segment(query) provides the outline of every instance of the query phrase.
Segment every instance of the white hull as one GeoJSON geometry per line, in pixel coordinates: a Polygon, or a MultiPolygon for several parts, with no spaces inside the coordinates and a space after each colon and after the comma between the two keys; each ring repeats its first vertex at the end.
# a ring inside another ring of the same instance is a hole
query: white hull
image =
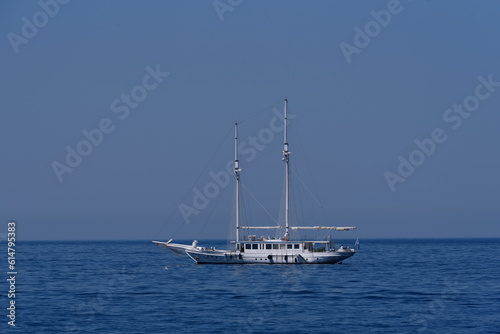
{"type": "Polygon", "coordinates": [[[166,248],[179,255],[186,254],[198,264],[332,264],[340,262],[352,256],[356,253],[354,249],[348,249],[333,251],[309,251],[302,249],[259,250],[235,251],[221,250],[186,245],[169,243],[154,241],[156,245],[166,248]]]}
{"type": "Polygon", "coordinates": [[[264,253],[260,254],[247,254],[235,251],[196,251],[186,251],[187,255],[193,259],[197,264],[332,264],[340,262],[352,256],[356,252],[335,252],[313,253],[284,253],[268,254],[264,253]]]}

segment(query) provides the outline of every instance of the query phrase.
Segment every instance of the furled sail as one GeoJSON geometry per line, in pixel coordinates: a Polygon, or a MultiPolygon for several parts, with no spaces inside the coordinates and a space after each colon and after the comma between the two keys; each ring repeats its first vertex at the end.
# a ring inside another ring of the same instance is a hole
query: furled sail
{"type": "Polygon", "coordinates": [[[240,226],[239,229],[278,229],[282,227],[280,226],[252,226],[254,227],[246,226],[240,226]]]}
{"type": "Polygon", "coordinates": [[[307,227],[291,227],[291,229],[295,231],[300,229],[317,230],[327,230],[346,231],[358,228],[356,227],[339,227],[321,226],[311,226],[307,227]]]}

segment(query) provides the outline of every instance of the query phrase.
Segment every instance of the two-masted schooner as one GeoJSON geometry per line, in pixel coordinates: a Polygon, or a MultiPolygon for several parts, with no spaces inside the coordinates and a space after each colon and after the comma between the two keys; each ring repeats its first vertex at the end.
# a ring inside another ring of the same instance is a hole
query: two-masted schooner
{"type": "Polygon", "coordinates": [[[281,229],[281,226],[240,226],[240,175],[241,171],[238,158],[238,138],[237,123],[235,123],[235,145],[234,152],[235,158],[233,171],[235,176],[235,211],[236,237],[234,243],[234,249],[226,250],[198,246],[196,240],[190,245],[172,243],[172,239],[166,242],[153,241],[157,246],[161,246],[179,255],[186,254],[198,264],[253,264],[257,263],[264,264],[330,264],[337,263],[354,255],[356,251],[352,248],[342,246],[336,249],[333,241],[329,238],[325,240],[296,240],[290,237],[290,232],[301,230],[325,230],[346,231],[357,228],[355,227],[312,226],[294,227],[289,226],[290,201],[289,186],[289,169],[290,157],[289,144],[287,140],[287,99],[285,99],[284,116],[284,148],[282,152],[285,165],[285,203],[284,207],[285,235],[280,238],[262,238],[257,239],[255,235],[245,235],[244,241],[240,237],[240,230],[256,230],[281,229]]]}

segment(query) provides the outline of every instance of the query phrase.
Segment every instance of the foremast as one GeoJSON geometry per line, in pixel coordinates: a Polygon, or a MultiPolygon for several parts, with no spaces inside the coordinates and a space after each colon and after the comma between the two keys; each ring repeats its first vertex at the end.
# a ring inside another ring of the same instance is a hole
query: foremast
{"type": "Polygon", "coordinates": [[[290,151],[288,150],[287,133],[287,98],[285,98],[284,119],[284,147],[283,154],[284,158],[282,159],[285,163],[285,238],[288,239],[289,233],[289,159],[290,151]]]}

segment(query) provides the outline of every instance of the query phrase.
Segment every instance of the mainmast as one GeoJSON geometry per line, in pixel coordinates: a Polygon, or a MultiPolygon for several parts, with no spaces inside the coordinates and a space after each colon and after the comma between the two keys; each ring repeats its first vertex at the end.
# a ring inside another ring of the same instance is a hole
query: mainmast
{"type": "Polygon", "coordinates": [[[239,163],[237,153],[237,123],[235,123],[235,155],[234,170],[236,181],[236,202],[235,200],[236,208],[236,242],[240,241],[239,240],[239,174],[241,170],[239,167],[239,163]]]}
{"type": "Polygon", "coordinates": [[[285,225],[286,231],[285,235],[287,239],[289,235],[289,157],[290,153],[288,149],[287,134],[287,98],[285,98],[284,121],[284,148],[283,152],[282,152],[284,156],[283,161],[285,161],[285,225]]]}

